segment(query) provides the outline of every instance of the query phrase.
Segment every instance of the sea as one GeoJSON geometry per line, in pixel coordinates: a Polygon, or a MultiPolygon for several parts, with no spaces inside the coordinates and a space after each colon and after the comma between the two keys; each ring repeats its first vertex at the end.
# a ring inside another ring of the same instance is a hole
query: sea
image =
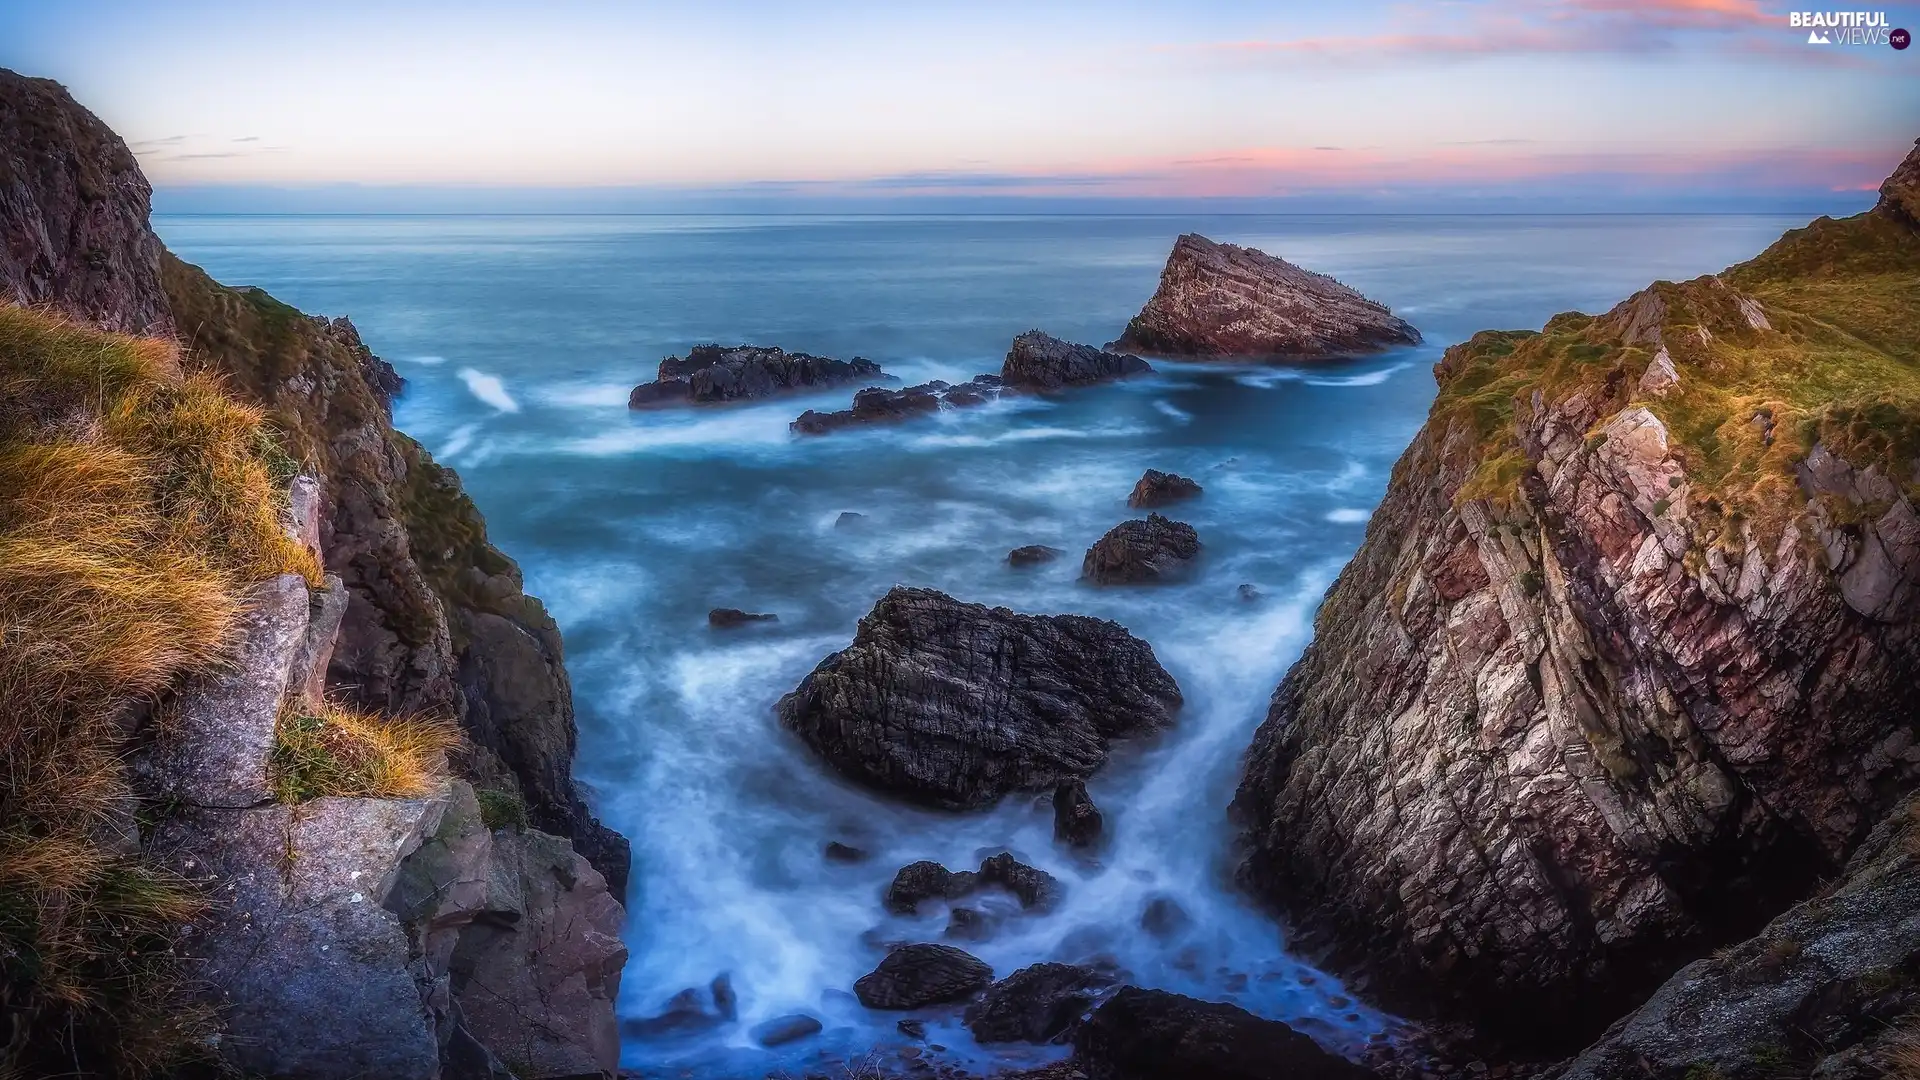
{"type": "Polygon", "coordinates": [[[924,1042],[850,994],[892,942],[943,939],[945,907],[890,917],[879,899],[897,867],[925,858],[963,869],[1002,849],[1059,877],[1065,897],[1049,914],[1021,914],[1002,898],[991,938],[964,944],[1002,976],[1038,961],[1103,962],[1129,982],[1227,1002],[1291,1025],[1351,1056],[1403,1029],[1289,948],[1284,929],[1234,885],[1234,834],[1227,813],[1246,749],[1279,680],[1310,639],[1318,601],[1362,540],[1395,461],[1426,415],[1442,350],[1484,328],[1536,328],[1560,310],[1601,311],[1657,279],[1686,279],[1750,257],[1803,218],[1778,216],[1058,215],[1026,216],[156,216],[167,246],[225,283],[257,285],[309,313],[346,316],[407,381],[394,421],[461,476],[501,547],[562,626],[580,730],[576,772],[598,814],[634,845],[620,1004],[625,1064],[652,1078],[839,1074],[918,1056],[984,1075],[1046,1063],[1065,1048],[975,1044],[952,1009],[923,1011],[924,1042]],[[1029,613],[1081,613],[1117,621],[1150,643],[1186,697],[1173,730],[1121,748],[1088,786],[1106,816],[1109,843],[1089,858],[1055,845],[1048,802],[1020,795],[971,815],[920,810],[845,783],[775,722],[774,702],[853,635],[858,619],[896,583],[1029,613]],[[1013,336],[1030,328],[1091,345],[1113,340],[1151,293],[1173,240],[1184,231],[1255,247],[1347,282],[1420,328],[1426,344],[1356,360],[1293,366],[1157,362],[1154,375],[1043,398],[1024,396],[895,425],[804,438],[787,427],[802,410],[846,408],[851,388],[735,406],[630,413],[626,396],[667,357],[707,341],[870,358],[907,383],[997,372],[1013,336]],[[1197,528],[1204,547],[1195,572],[1176,585],[1099,589],[1078,581],[1083,550],[1130,512],[1125,497],[1148,467],[1196,478],[1205,494],[1171,511],[1197,528]],[[703,1000],[722,976],[735,999],[730,1018],[665,1033],[653,1022],[687,989],[703,1000]],[[823,1022],[820,1034],[770,1050],[755,1043],[755,1026],[802,1012],[823,1022]],[[720,633],[706,625],[716,606],[777,614],[778,621],[720,633]],[[1049,566],[1011,569],[1008,549],[1036,543],[1068,553],[1049,566]],[[852,864],[823,856],[835,840],[868,853],[852,864]]]}

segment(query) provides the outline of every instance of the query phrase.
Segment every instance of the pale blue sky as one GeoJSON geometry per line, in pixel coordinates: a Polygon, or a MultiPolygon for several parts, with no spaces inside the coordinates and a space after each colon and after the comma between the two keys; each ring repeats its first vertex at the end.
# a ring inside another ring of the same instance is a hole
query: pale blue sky
{"type": "MultiPolygon", "coordinates": [[[[1321,192],[1544,189],[1567,184],[1683,191],[1857,189],[1879,179],[1920,133],[1920,49],[1807,44],[1780,9],[1755,0],[1461,0],[1424,4],[923,2],[837,2],[317,4],[0,0],[0,65],[61,80],[132,143],[156,186],[354,184],[779,190],[873,196],[942,193],[1272,197],[1321,192]]],[[[1920,6],[1886,8],[1892,25],[1920,27],[1920,6]]]]}

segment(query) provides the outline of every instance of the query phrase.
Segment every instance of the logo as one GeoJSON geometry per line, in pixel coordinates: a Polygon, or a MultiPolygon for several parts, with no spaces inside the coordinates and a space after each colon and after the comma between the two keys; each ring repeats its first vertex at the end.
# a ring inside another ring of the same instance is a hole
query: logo
{"type": "Polygon", "coordinates": [[[1796,11],[1789,13],[1790,28],[1807,30],[1806,42],[1811,45],[1871,45],[1892,44],[1895,34],[1904,35],[1906,31],[1890,31],[1886,12],[1856,11],[1796,11]]]}
{"type": "Polygon", "coordinates": [[[1911,37],[1909,31],[1903,28],[1896,28],[1889,33],[1889,42],[1894,50],[1905,50],[1911,42],[1911,37]]]}

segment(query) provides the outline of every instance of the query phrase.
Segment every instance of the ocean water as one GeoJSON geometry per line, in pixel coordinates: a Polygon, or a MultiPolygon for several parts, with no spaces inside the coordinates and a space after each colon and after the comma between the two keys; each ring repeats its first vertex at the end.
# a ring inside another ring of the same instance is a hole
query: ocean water
{"type": "MultiPolygon", "coordinates": [[[[1065,903],[1047,916],[1010,915],[976,952],[1002,975],[1039,960],[1110,960],[1134,982],[1242,1005],[1352,1054],[1396,1026],[1288,951],[1282,930],[1233,889],[1228,802],[1269,693],[1308,639],[1317,601],[1360,541],[1396,458],[1425,414],[1441,349],[1481,328],[1535,327],[1561,309],[1601,310],[1656,278],[1688,278],[1749,256],[1799,220],[1759,216],[1381,217],[159,217],[155,226],[172,249],[230,284],[256,284],[309,312],[352,316],[368,344],[409,379],[395,420],[463,476],[498,545],[517,559],[564,629],[580,727],[578,771],[603,819],[633,839],[622,1015],[628,1064],[659,1076],[720,1077],[821,1069],[906,1047],[891,1015],[864,1011],[849,992],[893,940],[939,940],[947,912],[889,918],[878,899],[895,868],[920,858],[966,867],[1004,846],[1063,880],[1065,903]],[[840,782],[776,724],[771,709],[894,583],[936,587],[968,601],[1114,618],[1151,643],[1187,696],[1176,730],[1121,750],[1091,785],[1112,839],[1096,860],[1076,859],[1053,845],[1048,805],[1021,796],[971,816],[915,811],[840,782]],[[1150,293],[1172,239],[1183,230],[1255,246],[1343,279],[1422,328],[1427,345],[1313,368],[1160,363],[1154,376],[1047,399],[1014,399],[894,427],[800,439],[785,425],[806,408],[844,408],[851,390],[727,408],[629,414],[625,395],[666,355],[707,340],[870,357],[909,382],[996,371],[1011,337],[1031,327],[1095,345],[1113,338],[1150,293]],[[1206,494],[1173,512],[1197,527],[1205,546],[1197,573],[1176,586],[1096,590],[1076,581],[1080,552],[1129,513],[1124,497],[1149,466],[1197,477],[1206,494]],[[673,1038],[643,1037],[638,1022],[724,974],[738,997],[737,1019],[673,1038]],[[769,1053],[747,1036],[753,1024],[797,1011],[823,1019],[823,1035],[769,1053]],[[721,634],[704,625],[716,605],[778,613],[779,623],[721,634]],[[1008,549],[1037,542],[1069,551],[1058,563],[1027,572],[1005,566],[1008,549]],[[1140,928],[1142,910],[1158,897],[1177,903],[1185,924],[1159,937],[1140,928]],[[822,859],[833,839],[872,853],[854,866],[822,859]]],[[[924,1014],[940,1058],[983,1072],[1046,1061],[1062,1049],[975,1046],[950,1011],[924,1014]]]]}

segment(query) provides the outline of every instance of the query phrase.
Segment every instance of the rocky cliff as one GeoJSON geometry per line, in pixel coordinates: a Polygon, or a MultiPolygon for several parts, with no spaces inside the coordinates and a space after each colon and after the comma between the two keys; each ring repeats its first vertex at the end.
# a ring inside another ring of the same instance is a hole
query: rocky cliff
{"type": "Polygon", "coordinates": [[[1256,359],[1323,359],[1363,354],[1422,341],[1419,332],[1378,303],[1330,277],[1309,271],[1255,249],[1215,242],[1195,233],[1178,237],[1152,297],[1110,348],[1161,356],[1256,359]]]}
{"type": "Polygon", "coordinates": [[[1602,316],[1558,315],[1540,332],[1482,333],[1446,352],[1432,416],[1399,462],[1361,550],[1326,595],[1312,644],[1279,688],[1252,747],[1234,809],[1248,836],[1245,883],[1291,917],[1299,938],[1392,1005],[1475,1020],[1486,1033],[1571,1048],[1606,1024],[1688,957],[1747,934],[1840,868],[1920,768],[1913,686],[1920,673],[1920,344],[1920,237],[1915,230],[1917,153],[1889,181],[1874,211],[1793,231],[1751,262],[1687,283],[1658,282],[1602,316]]]}
{"type": "Polygon", "coordinates": [[[593,819],[571,776],[575,731],[559,632],[538,600],[524,594],[517,566],[487,541],[484,522],[455,477],[391,425],[390,402],[401,382],[344,320],[308,317],[254,288],[228,288],[168,254],[147,224],[149,190],[125,144],[55,83],[0,74],[0,299],[42,305],[108,330],[179,336],[179,348],[156,344],[180,378],[208,371],[263,412],[274,434],[259,450],[295,481],[286,509],[297,537],[324,564],[325,578],[278,577],[246,601],[251,613],[223,677],[168,687],[157,702],[128,710],[143,745],[134,760],[147,855],[204,886],[205,912],[179,950],[200,966],[230,1023],[215,1045],[230,1065],[287,1077],[472,1075],[569,1076],[611,1071],[618,1057],[611,1010],[624,952],[618,940],[627,843],[593,819]],[[421,799],[287,799],[272,789],[276,727],[285,706],[324,699],[386,717],[453,717],[463,735],[450,763],[460,778],[421,799]]]}

